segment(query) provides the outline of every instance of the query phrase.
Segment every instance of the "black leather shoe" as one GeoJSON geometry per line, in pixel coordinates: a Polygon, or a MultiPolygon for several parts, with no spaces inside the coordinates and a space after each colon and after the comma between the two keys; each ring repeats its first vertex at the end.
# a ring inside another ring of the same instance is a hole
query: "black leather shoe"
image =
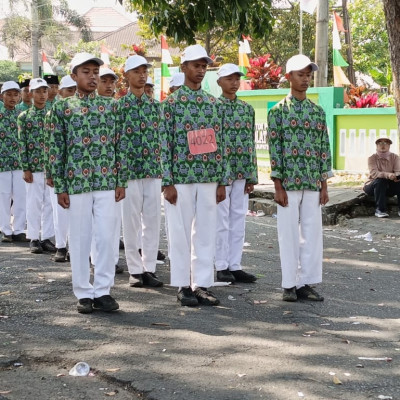
{"type": "Polygon", "coordinates": [[[236,281],[237,282],[248,283],[252,283],[256,281],[257,279],[257,277],[253,275],[242,270],[237,270],[235,271],[230,271],[231,273],[234,277],[236,281]]]}
{"type": "Polygon", "coordinates": [[[199,287],[195,289],[194,294],[200,304],[206,305],[209,306],[215,306],[219,304],[220,302],[211,291],[209,291],[205,288],[203,288],[199,287]]]}
{"type": "Polygon", "coordinates": [[[43,249],[39,240],[31,240],[30,245],[30,252],[34,254],[39,254],[43,253],[43,249]]]}
{"type": "Polygon", "coordinates": [[[67,253],[67,249],[65,248],[60,248],[59,250],[58,248],[54,257],[54,261],[57,262],[65,262],[66,260],[67,253]]]}
{"type": "Polygon", "coordinates": [[[143,286],[158,287],[159,287],[163,286],[163,282],[159,280],[155,274],[151,272],[144,272],[142,276],[143,284],[143,286]]]}
{"type": "Polygon", "coordinates": [[[124,271],[124,269],[121,265],[120,267],[117,263],[117,265],[115,265],[115,274],[122,274],[124,271]]]}
{"type": "Polygon", "coordinates": [[[235,282],[235,278],[232,274],[228,269],[225,270],[217,271],[217,281],[224,282],[228,282],[232,283],[235,282]]]}
{"type": "Polygon", "coordinates": [[[29,242],[30,240],[26,238],[26,237],[25,233],[22,233],[18,234],[13,234],[12,236],[12,240],[16,242],[29,242]]]}
{"type": "Polygon", "coordinates": [[[119,309],[119,305],[113,297],[109,295],[104,295],[98,298],[94,298],[93,303],[93,308],[96,309],[107,312],[114,311],[119,309]]]}
{"type": "Polygon", "coordinates": [[[160,261],[164,261],[166,257],[164,253],[163,253],[159,250],[158,249],[157,260],[160,261]]]}
{"type": "Polygon", "coordinates": [[[142,287],[143,285],[143,275],[141,274],[131,274],[129,278],[129,285],[132,287],[142,287]]]}
{"type": "Polygon", "coordinates": [[[57,249],[53,243],[48,239],[46,239],[40,242],[41,245],[43,250],[49,252],[56,253],[57,249]]]}
{"type": "Polygon", "coordinates": [[[192,307],[197,306],[199,302],[198,301],[191,288],[187,288],[183,288],[178,291],[177,299],[180,301],[181,305],[184,306],[192,307]]]}
{"type": "Polygon", "coordinates": [[[77,309],[78,313],[86,314],[94,312],[93,311],[93,300],[89,298],[81,298],[83,299],[79,299],[77,305],[77,309]]]}

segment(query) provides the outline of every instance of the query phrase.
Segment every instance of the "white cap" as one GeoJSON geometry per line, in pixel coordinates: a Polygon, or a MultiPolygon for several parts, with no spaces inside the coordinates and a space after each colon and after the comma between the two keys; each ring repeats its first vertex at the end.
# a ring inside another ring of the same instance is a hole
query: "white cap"
{"type": "Polygon", "coordinates": [[[30,92],[33,90],[37,89],[41,87],[44,87],[49,88],[48,84],[47,83],[44,79],[40,78],[34,78],[36,79],[31,79],[29,86],[29,90],[30,92]]]}
{"type": "Polygon", "coordinates": [[[70,75],[66,75],[61,79],[59,87],[60,90],[66,88],[74,87],[77,86],[76,82],[74,81],[70,75]]]}
{"type": "Polygon", "coordinates": [[[229,76],[233,74],[239,74],[240,76],[244,76],[244,73],[241,72],[239,68],[236,64],[228,63],[223,65],[222,65],[218,71],[217,74],[219,78],[229,76]]]}
{"type": "Polygon", "coordinates": [[[101,77],[107,75],[112,75],[116,80],[118,79],[118,75],[111,69],[106,67],[101,67],[100,70],[99,76],[101,77]]]}
{"type": "Polygon", "coordinates": [[[74,69],[79,66],[86,63],[91,61],[99,65],[100,66],[104,64],[103,60],[99,59],[101,58],[96,57],[91,54],[86,52],[81,52],[83,53],[77,53],[73,58],[70,63],[71,71],[74,72],[74,69]]]}
{"type": "Polygon", "coordinates": [[[126,61],[124,71],[126,72],[132,69],[138,68],[139,66],[146,65],[149,69],[152,65],[147,62],[146,58],[142,57],[144,56],[136,55],[132,55],[134,56],[130,56],[126,61]]]}
{"type": "Polygon", "coordinates": [[[313,72],[318,70],[318,68],[317,64],[313,63],[307,56],[300,54],[298,55],[293,56],[287,61],[286,66],[286,73],[288,73],[294,71],[298,71],[303,69],[309,66],[311,66],[313,72]]]}
{"type": "Polygon", "coordinates": [[[153,87],[154,86],[155,86],[151,77],[148,77],[146,81],[146,84],[144,85],[149,85],[153,87]]]}
{"type": "Polygon", "coordinates": [[[208,56],[206,51],[201,45],[197,44],[196,45],[192,45],[187,47],[182,53],[181,62],[192,61],[202,59],[206,59],[208,64],[212,64],[213,60],[208,56]]]}
{"type": "Polygon", "coordinates": [[[2,86],[1,90],[1,94],[8,90],[12,90],[10,89],[16,90],[20,92],[21,90],[18,84],[14,81],[6,81],[2,86]]]}
{"type": "Polygon", "coordinates": [[[179,87],[184,85],[185,76],[183,72],[178,72],[173,75],[169,84],[170,87],[179,87]]]}

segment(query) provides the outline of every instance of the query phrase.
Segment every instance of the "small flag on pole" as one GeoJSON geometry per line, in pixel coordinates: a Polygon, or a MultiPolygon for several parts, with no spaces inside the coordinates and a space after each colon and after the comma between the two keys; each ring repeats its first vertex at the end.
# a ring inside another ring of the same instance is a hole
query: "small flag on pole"
{"type": "Polygon", "coordinates": [[[251,39],[248,35],[247,37],[243,35],[242,34],[243,40],[244,41],[239,41],[239,67],[240,71],[245,75],[241,79],[245,79],[247,72],[247,68],[250,67],[250,64],[248,56],[251,52],[249,41],[251,39]]]}
{"type": "Polygon", "coordinates": [[[317,6],[318,0],[300,0],[300,7],[301,11],[308,12],[306,13],[313,14],[317,6]]]}
{"type": "Polygon", "coordinates": [[[103,66],[108,68],[110,65],[110,60],[109,56],[115,54],[110,50],[103,44],[101,46],[101,59],[104,63],[104,65],[103,66]]]}
{"type": "Polygon", "coordinates": [[[42,59],[43,75],[55,75],[49,63],[46,55],[44,51],[42,51],[42,59]]]}
{"type": "Polygon", "coordinates": [[[333,55],[333,65],[334,85],[335,87],[347,85],[350,85],[350,82],[341,68],[342,67],[347,67],[349,64],[345,61],[340,52],[341,46],[339,31],[344,32],[343,23],[339,15],[334,12],[333,19],[333,55]]]}
{"type": "Polygon", "coordinates": [[[166,40],[165,36],[161,35],[161,82],[160,101],[163,101],[167,97],[169,89],[169,83],[167,78],[171,76],[168,66],[169,64],[173,64],[173,61],[169,51],[168,44],[166,40]]]}

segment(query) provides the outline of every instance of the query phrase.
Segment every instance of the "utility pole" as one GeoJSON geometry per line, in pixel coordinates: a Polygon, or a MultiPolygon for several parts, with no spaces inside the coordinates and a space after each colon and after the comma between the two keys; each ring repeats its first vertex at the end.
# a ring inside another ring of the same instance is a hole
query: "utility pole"
{"type": "Polygon", "coordinates": [[[349,81],[354,85],[356,84],[355,73],[353,65],[352,43],[351,36],[350,25],[350,21],[348,12],[347,7],[347,0],[342,0],[342,8],[344,24],[345,32],[345,42],[347,46],[347,62],[349,65],[347,68],[347,73],[349,81]]]}
{"type": "Polygon", "coordinates": [[[315,61],[320,69],[314,73],[314,87],[322,87],[327,86],[328,64],[328,33],[329,11],[329,0],[319,0],[317,7],[316,32],[316,37],[315,50],[316,52],[315,61]]]}
{"type": "Polygon", "coordinates": [[[39,34],[38,7],[37,0],[32,0],[31,6],[32,26],[31,33],[32,61],[32,72],[33,78],[39,78],[39,34]]]}

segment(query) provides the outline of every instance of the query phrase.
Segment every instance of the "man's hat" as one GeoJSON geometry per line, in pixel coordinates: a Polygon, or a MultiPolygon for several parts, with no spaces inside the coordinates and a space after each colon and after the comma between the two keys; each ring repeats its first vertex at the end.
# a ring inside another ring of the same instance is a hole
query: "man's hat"
{"type": "Polygon", "coordinates": [[[219,78],[229,76],[233,74],[237,74],[241,76],[244,76],[244,73],[240,71],[239,67],[235,64],[229,63],[222,65],[218,71],[217,74],[219,78]]]}
{"type": "Polygon", "coordinates": [[[128,58],[126,61],[124,71],[125,72],[129,71],[129,70],[137,68],[143,65],[148,67],[148,68],[152,67],[152,65],[148,63],[145,57],[138,55],[134,55],[129,57],[128,58]]]}
{"type": "Polygon", "coordinates": [[[76,82],[72,79],[70,75],[66,75],[61,79],[59,87],[59,90],[66,88],[75,87],[77,86],[76,82]]]}
{"type": "Polygon", "coordinates": [[[178,72],[173,75],[169,83],[170,87],[179,87],[183,85],[184,85],[185,76],[183,72],[178,72]]]}
{"type": "Polygon", "coordinates": [[[209,57],[206,51],[201,45],[197,44],[196,45],[192,45],[185,48],[182,54],[181,60],[181,64],[187,61],[193,61],[197,60],[204,59],[206,60],[208,64],[212,64],[213,60],[209,57]]]}
{"type": "Polygon", "coordinates": [[[47,83],[44,79],[40,78],[35,78],[30,81],[29,90],[30,92],[41,87],[44,87],[49,88],[48,84],[47,83]]]}
{"type": "Polygon", "coordinates": [[[297,55],[293,56],[287,61],[286,66],[286,72],[287,74],[293,71],[298,71],[310,66],[313,72],[318,70],[318,68],[317,64],[313,63],[308,57],[302,54],[297,55]]]}
{"type": "Polygon", "coordinates": [[[46,75],[42,78],[49,84],[57,84],[58,86],[59,82],[58,77],[57,75],[46,75]]]}
{"type": "Polygon", "coordinates": [[[30,80],[32,79],[29,78],[24,79],[21,83],[20,81],[19,86],[21,89],[25,87],[29,87],[30,80]]]}
{"type": "Polygon", "coordinates": [[[101,77],[106,75],[110,75],[114,77],[114,79],[118,80],[118,76],[112,69],[105,67],[101,67],[100,69],[99,76],[101,77]]]}
{"type": "Polygon", "coordinates": [[[16,90],[20,92],[21,90],[19,85],[14,81],[5,81],[1,88],[1,93],[2,95],[5,91],[12,90],[16,90]]]}
{"type": "Polygon", "coordinates": [[[153,87],[155,86],[151,77],[148,77],[146,81],[145,85],[148,85],[153,87]]]}
{"type": "Polygon", "coordinates": [[[75,68],[81,65],[89,62],[93,62],[99,65],[100,66],[104,64],[103,60],[99,59],[101,58],[96,57],[91,54],[86,52],[81,52],[83,53],[77,53],[72,59],[70,64],[71,72],[74,73],[75,68]]]}
{"type": "Polygon", "coordinates": [[[375,144],[378,144],[378,142],[383,141],[389,142],[389,144],[392,144],[393,143],[391,139],[387,137],[380,137],[376,139],[375,144]]]}

